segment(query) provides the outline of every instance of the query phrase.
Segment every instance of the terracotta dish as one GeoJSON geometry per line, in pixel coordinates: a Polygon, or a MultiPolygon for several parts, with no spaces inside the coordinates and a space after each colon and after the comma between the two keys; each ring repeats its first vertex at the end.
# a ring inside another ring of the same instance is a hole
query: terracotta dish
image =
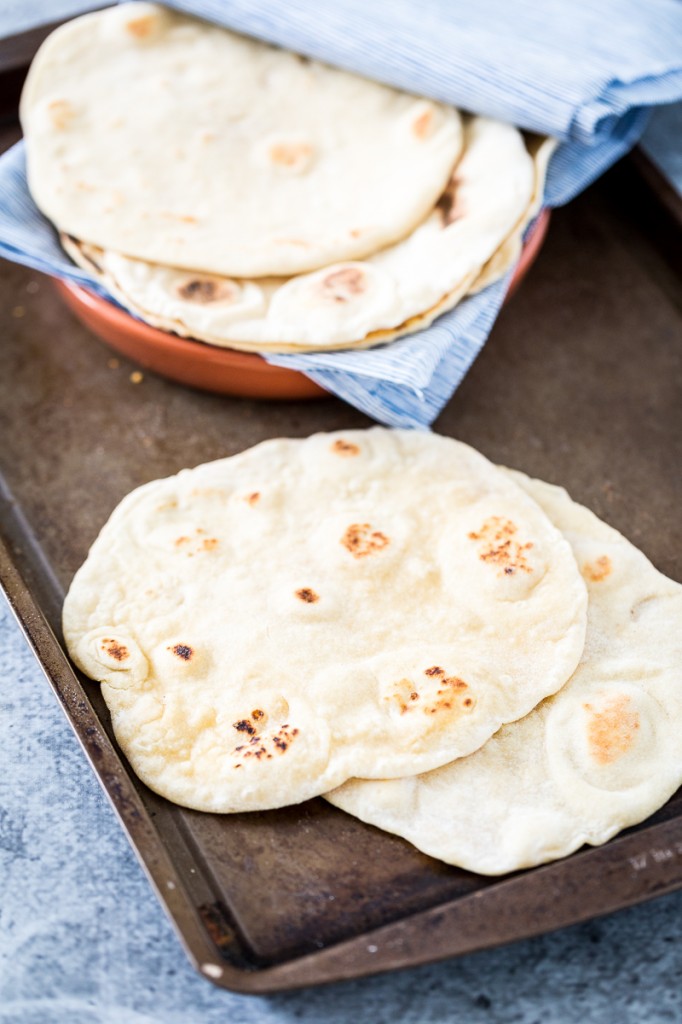
{"type": "MultiPolygon", "coordinates": [[[[235,351],[180,337],[151,326],[135,318],[122,309],[95,295],[83,287],[56,279],[56,287],[66,303],[81,321],[109,346],[143,367],[182,384],[216,393],[254,398],[281,399],[304,399],[322,397],[329,394],[301,372],[270,365],[259,355],[235,351]]],[[[550,214],[544,209],[537,219],[534,230],[527,240],[507,294],[507,300],[513,294],[537,256],[545,237],[550,214]]]]}

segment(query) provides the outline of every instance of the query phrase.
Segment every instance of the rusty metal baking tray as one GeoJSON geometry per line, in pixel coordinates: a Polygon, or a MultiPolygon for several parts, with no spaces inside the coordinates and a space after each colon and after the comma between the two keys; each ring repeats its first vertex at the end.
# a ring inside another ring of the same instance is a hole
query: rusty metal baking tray
{"type": "MultiPolygon", "coordinates": [[[[100,528],[119,499],[135,485],[201,462],[230,454],[268,437],[361,426],[368,421],[337,400],[270,405],[194,392],[145,373],[142,380],[74,320],[45,278],[5,263],[0,276],[3,331],[0,577],[9,599],[96,773],[195,966],[213,983],[242,992],[265,992],[353,977],[453,956],[536,934],[614,910],[682,886],[682,798],[679,794],[653,818],[598,849],[585,849],[555,864],[491,880],[449,867],[317,800],[281,811],[220,817],[179,809],[148,791],[130,772],[116,745],[98,687],[75,673],[64,652],[59,626],[62,595],[100,528]]],[[[679,269],[679,229],[631,164],[616,170],[555,218],[545,249],[522,289],[502,314],[483,352],[436,428],[473,444],[493,459],[567,486],[573,494],[637,543],[665,573],[682,580],[682,318],[679,269]]]]}

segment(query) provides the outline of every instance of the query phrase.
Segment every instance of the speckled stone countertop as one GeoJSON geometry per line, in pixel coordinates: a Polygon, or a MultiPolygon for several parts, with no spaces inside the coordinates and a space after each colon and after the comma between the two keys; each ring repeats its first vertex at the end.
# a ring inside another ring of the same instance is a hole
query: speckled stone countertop
{"type": "Polygon", "coordinates": [[[192,971],[46,681],[4,603],[0,597],[0,644],[4,679],[0,694],[0,1024],[289,1024],[293,1022],[400,1024],[571,1024],[577,1022],[652,1024],[682,1021],[682,892],[590,923],[500,949],[376,978],[266,997],[240,996],[216,989],[192,971]]]}

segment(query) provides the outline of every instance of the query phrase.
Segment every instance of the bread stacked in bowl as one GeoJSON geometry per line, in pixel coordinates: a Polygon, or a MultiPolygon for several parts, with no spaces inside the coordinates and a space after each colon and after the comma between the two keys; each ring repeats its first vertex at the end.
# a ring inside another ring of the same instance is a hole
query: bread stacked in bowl
{"type": "Polygon", "coordinates": [[[74,580],[64,606],[64,634],[73,661],[100,683],[117,739],[139,778],[168,799],[202,811],[227,813],[283,807],[320,795],[371,824],[401,835],[429,854],[477,872],[495,874],[551,860],[587,843],[599,844],[661,807],[682,781],[682,586],[665,578],[626,540],[559,489],[496,466],[465,444],[431,434],[377,429],[271,440],[238,455],[147,484],[130,494],[114,512],[74,580]]]}
{"type": "Polygon", "coordinates": [[[511,126],[404,93],[150,4],[125,4],[76,19],[52,33],[35,58],[22,96],[21,115],[27,146],[29,187],[37,204],[58,229],[66,251],[130,311],[152,325],[212,344],[247,351],[270,353],[369,347],[422,328],[469,294],[503,275],[519,256],[523,232],[539,207],[552,140],[526,137],[511,126]]]}

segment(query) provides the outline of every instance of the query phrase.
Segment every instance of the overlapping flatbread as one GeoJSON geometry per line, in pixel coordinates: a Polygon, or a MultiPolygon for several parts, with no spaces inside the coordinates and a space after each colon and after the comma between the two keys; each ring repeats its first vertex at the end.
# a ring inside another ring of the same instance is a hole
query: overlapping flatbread
{"type": "Polygon", "coordinates": [[[586,621],[586,590],[568,543],[525,491],[470,447],[432,434],[376,428],[293,440],[272,440],[242,454],[145,485],[124,499],[103,530],[73,582],[64,606],[64,635],[75,664],[101,683],[118,741],[138,775],[156,791],[178,803],[203,810],[229,812],[284,806],[330,790],[352,776],[378,778],[422,772],[479,748],[503,723],[518,718],[567,681],[582,654],[586,621]]]}
{"type": "Polygon", "coordinates": [[[600,845],[626,827],[638,823],[664,804],[682,782],[682,587],[659,573],[639,550],[560,489],[514,472],[511,477],[535,499],[570,543],[589,591],[588,624],[584,654],[574,676],[559,693],[543,702],[524,719],[504,727],[477,752],[420,777],[368,782],[355,779],[327,796],[334,805],[382,829],[401,835],[427,854],[475,872],[494,875],[547,862],[570,853],[584,844],[600,845]]]}
{"type": "Polygon", "coordinates": [[[534,141],[531,154],[522,135],[513,127],[485,118],[466,119],[464,152],[447,187],[431,214],[409,237],[360,261],[337,263],[315,272],[286,279],[239,280],[183,272],[168,266],[140,261],[63,236],[63,245],[76,262],[94,272],[104,286],[126,307],[153,325],[215,344],[252,351],[277,352],[366,347],[428,325],[437,315],[455,305],[473,286],[485,265],[485,284],[503,275],[519,252],[523,230],[537,211],[552,140],[534,141]],[[500,247],[504,248],[498,260],[490,260],[500,247]]]}

